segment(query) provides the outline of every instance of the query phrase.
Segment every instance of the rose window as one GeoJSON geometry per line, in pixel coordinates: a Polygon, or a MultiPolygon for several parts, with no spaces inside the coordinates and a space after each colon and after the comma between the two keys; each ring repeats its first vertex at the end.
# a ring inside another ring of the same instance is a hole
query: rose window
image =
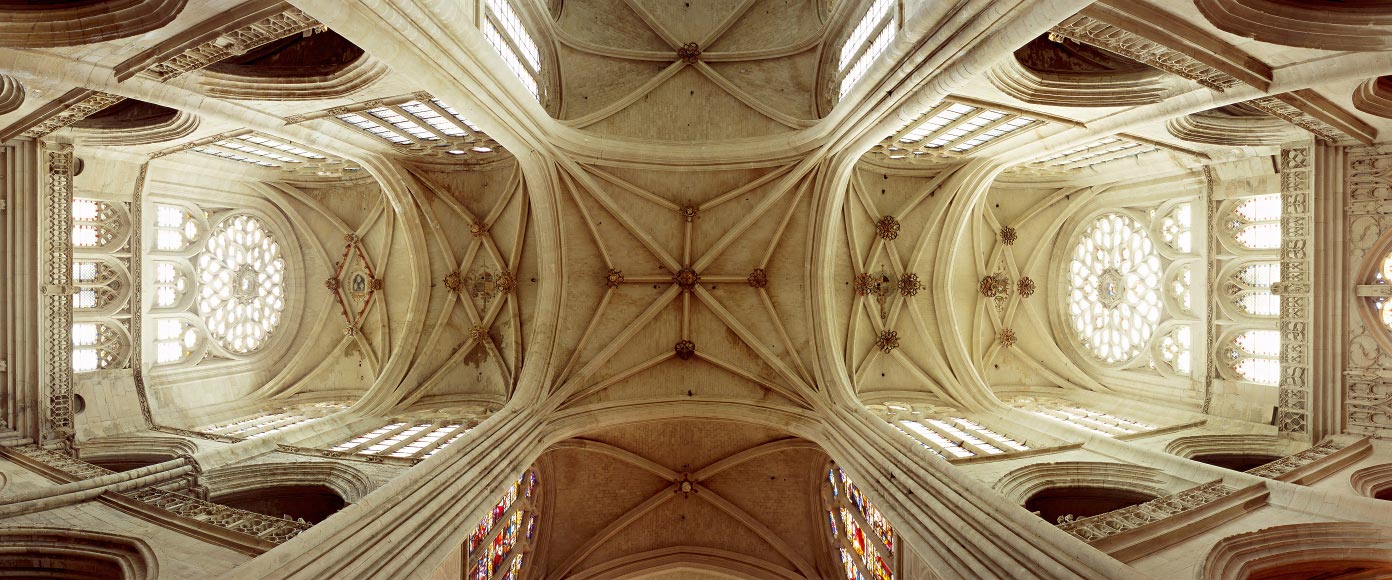
{"type": "Polygon", "coordinates": [[[238,354],[250,353],[261,347],[278,325],[285,305],[284,279],[286,265],[279,246],[260,219],[247,215],[236,215],[221,222],[208,238],[205,251],[199,257],[199,276],[200,282],[199,309],[214,341],[223,348],[238,354]]]}
{"type": "Polygon", "coordinates": [[[1122,214],[1106,214],[1098,218],[1082,231],[1069,266],[1069,314],[1078,337],[1092,354],[1106,363],[1122,363],[1138,355],[1151,338],[1161,317],[1161,300],[1159,288],[1162,265],[1144,225],[1122,214]]]}

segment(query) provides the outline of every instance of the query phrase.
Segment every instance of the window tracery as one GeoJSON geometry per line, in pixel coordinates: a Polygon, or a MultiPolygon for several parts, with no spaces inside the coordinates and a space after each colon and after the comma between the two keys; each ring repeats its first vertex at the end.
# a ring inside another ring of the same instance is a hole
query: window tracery
{"type": "Polygon", "coordinates": [[[1095,358],[1109,364],[1124,363],[1136,357],[1146,345],[1160,320],[1161,313],[1159,288],[1161,262],[1145,228],[1133,218],[1121,213],[1107,213],[1096,218],[1080,234],[1068,267],[1068,310],[1076,336],[1095,358]]]}
{"type": "Polygon", "coordinates": [[[129,211],[122,202],[74,198],[71,205],[73,254],[71,270],[73,288],[72,365],[75,373],[121,368],[129,363],[130,337],[126,327],[130,318],[130,284],[129,267],[130,253],[126,243],[130,235],[129,211]]]}
{"type": "Polygon", "coordinates": [[[212,339],[221,347],[235,354],[248,354],[258,350],[278,327],[285,304],[284,280],[286,265],[279,245],[260,219],[247,214],[235,214],[221,221],[209,236],[204,250],[198,257],[200,293],[197,306],[212,339]]]}
{"type": "Polygon", "coordinates": [[[1193,371],[1192,358],[1192,328],[1188,325],[1178,325],[1161,339],[1160,347],[1160,356],[1162,361],[1167,364],[1177,373],[1183,375],[1189,375],[1193,371]]]}
{"type": "Polygon", "coordinates": [[[177,304],[187,295],[192,285],[190,277],[182,267],[174,262],[164,261],[155,262],[155,295],[154,306],[158,308],[166,308],[173,307],[177,304]]]}
{"type": "Polygon", "coordinates": [[[155,204],[155,234],[156,240],[155,249],[163,251],[180,251],[186,249],[198,240],[200,231],[199,223],[186,207],[167,204],[155,204]]]}
{"type": "Polygon", "coordinates": [[[113,204],[105,201],[75,198],[72,203],[73,225],[72,241],[75,248],[87,249],[104,248],[114,243],[125,227],[122,212],[113,204]]]}
{"type": "Polygon", "coordinates": [[[540,51],[520,16],[508,0],[488,0],[482,27],[486,38],[502,58],[504,62],[532,96],[540,100],[541,72],[540,51]]]}
{"type": "Polygon", "coordinates": [[[1225,345],[1225,360],[1233,371],[1241,378],[1256,383],[1277,386],[1280,376],[1280,364],[1279,360],[1281,339],[1279,330],[1254,329],[1240,332],[1230,338],[1225,345]]]}
{"type": "Polygon", "coordinates": [[[1176,205],[1172,211],[1164,217],[1161,223],[1162,239],[1175,250],[1182,253],[1192,253],[1192,204],[1187,202],[1176,205]]]}
{"type": "Polygon", "coordinates": [[[828,491],[823,495],[828,514],[833,542],[844,569],[847,580],[894,580],[896,539],[893,527],[883,515],[861,492],[852,480],[842,469],[834,465],[828,471],[828,491]]]}
{"type": "Polygon", "coordinates": [[[1217,271],[1213,279],[1215,308],[1214,333],[1217,339],[1212,344],[1214,378],[1245,381],[1274,386],[1280,381],[1280,333],[1276,326],[1281,310],[1281,297],[1272,290],[1282,279],[1280,259],[1282,206],[1281,194],[1273,193],[1223,200],[1215,215],[1213,233],[1218,251],[1215,260],[1217,271]]]}
{"type": "Polygon", "coordinates": [[[1281,240],[1281,194],[1268,194],[1248,198],[1235,205],[1228,216],[1227,227],[1237,241],[1246,248],[1256,250],[1279,249],[1281,240]]]}
{"type": "Polygon", "coordinates": [[[1243,313],[1254,316],[1270,318],[1278,317],[1280,313],[1280,297],[1271,292],[1273,284],[1280,282],[1280,263],[1272,261],[1255,263],[1243,266],[1227,279],[1226,286],[1227,293],[1243,313]]]}
{"type": "Polygon", "coordinates": [[[189,322],[176,318],[163,318],[156,320],[155,340],[156,364],[169,364],[182,362],[188,359],[198,346],[202,335],[189,322]]]}
{"type": "Polygon", "coordinates": [[[514,580],[522,575],[527,548],[534,544],[537,526],[538,480],[535,469],[528,469],[504,494],[488,515],[481,519],[465,545],[469,570],[465,576],[471,580],[514,580]]]}
{"type": "Polygon", "coordinates": [[[72,328],[72,340],[73,344],[72,361],[74,372],[84,372],[114,368],[119,368],[128,354],[128,338],[115,326],[102,322],[76,322],[72,328]]]}
{"type": "Polygon", "coordinates": [[[835,69],[839,80],[838,99],[845,96],[853,86],[860,81],[879,56],[881,56],[893,40],[898,30],[898,8],[896,0],[875,0],[854,27],[838,53],[835,69]]]}

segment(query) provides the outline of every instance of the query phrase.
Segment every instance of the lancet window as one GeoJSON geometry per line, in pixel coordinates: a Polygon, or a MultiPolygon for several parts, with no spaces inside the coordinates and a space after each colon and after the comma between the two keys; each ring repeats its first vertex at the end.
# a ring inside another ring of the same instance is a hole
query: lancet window
{"type": "Polygon", "coordinates": [[[1281,282],[1282,274],[1279,259],[1282,207],[1279,192],[1224,200],[1218,209],[1214,231],[1218,253],[1214,258],[1218,269],[1214,332],[1218,339],[1214,343],[1216,378],[1277,386],[1280,376],[1280,333],[1277,327],[1282,299],[1272,289],[1281,282]]]}
{"type": "Polygon", "coordinates": [[[485,517],[481,519],[466,544],[468,573],[464,576],[471,580],[515,580],[521,577],[529,548],[536,541],[538,496],[539,490],[538,479],[534,469],[530,469],[515,482],[485,517]]]}
{"type": "Polygon", "coordinates": [[[128,245],[131,224],[127,206],[122,202],[77,198],[72,201],[72,240],[73,244],[72,283],[76,290],[73,295],[72,362],[74,372],[85,372],[124,367],[129,361],[130,335],[128,328],[130,317],[130,249],[128,245]]]}
{"type": "Polygon", "coordinates": [[[893,527],[879,510],[863,494],[849,476],[840,468],[833,465],[828,472],[828,485],[823,495],[829,519],[831,535],[838,559],[843,567],[846,580],[894,580],[897,566],[896,553],[896,537],[893,527]]]}
{"type": "Polygon", "coordinates": [[[72,338],[73,346],[72,357],[73,371],[84,372],[119,367],[128,354],[129,337],[124,334],[124,329],[116,325],[100,322],[78,322],[72,326],[72,338]]]}
{"type": "Polygon", "coordinates": [[[502,58],[504,62],[532,96],[540,100],[541,94],[540,90],[542,71],[540,53],[537,45],[522,19],[509,0],[487,0],[482,27],[485,37],[502,58]]]}
{"type": "Polygon", "coordinates": [[[1253,329],[1237,333],[1226,340],[1224,346],[1224,358],[1237,375],[1245,380],[1261,384],[1278,385],[1280,376],[1280,364],[1279,360],[1281,339],[1279,330],[1261,329],[1253,329]]]}
{"type": "Polygon", "coordinates": [[[899,8],[897,0],[874,0],[852,30],[837,54],[835,68],[839,81],[838,98],[844,97],[864,76],[872,65],[884,52],[892,42],[899,28],[899,8]]]}
{"type": "Polygon", "coordinates": [[[1233,206],[1228,218],[1228,228],[1237,241],[1247,248],[1258,250],[1279,249],[1281,241],[1281,194],[1268,194],[1248,198],[1233,206]]]}

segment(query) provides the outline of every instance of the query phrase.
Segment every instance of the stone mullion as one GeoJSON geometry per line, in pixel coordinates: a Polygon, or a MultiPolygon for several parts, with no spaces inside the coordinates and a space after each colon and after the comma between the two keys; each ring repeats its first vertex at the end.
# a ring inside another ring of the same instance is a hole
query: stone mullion
{"type": "MultiPolygon", "coordinates": [[[[347,453],[358,453],[372,446],[415,426],[415,422],[404,421],[402,426],[392,430],[373,438],[345,451],[347,453]]],[[[380,456],[380,453],[375,454],[380,456]]]]}
{"type": "Polygon", "coordinates": [[[41,439],[68,439],[73,435],[72,342],[73,295],[76,287],[72,284],[72,209],[73,147],[69,144],[44,144],[42,161],[46,182],[41,212],[39,261],[42,299],[41,320],[42,343],[40,380],[42,393],[47,393],[46,422],[41,430],[41,439]]]}
{"type": "MultiPolygon", "coordinates": [[[[920,442],[945,458],[949,457],[950,453],[946,451],[944,447],[937,443],[925,437],[921,434],[912,429],[902,429],[902,431],[914,439],[920,442]]],[[[919,419],[911,419],[915,422],[925,426],[925,428],[932,429],[932,427],[925,424],[919,419]]]]}
{"type": "Polygon", "coordinates": [[[898,143],[911,132],[935,116],[954,104],[953,102],[944,100],[929,110],[925,112],[896,133],[887,141],[891,143],[898,143]]]}
{"type": "MultiPolygon", "coordinates": [[[[452,138],[442,132],[426,121],[410,113],[399,105],[387,105],[386,108],[420,127],[427,132],[434,135],[443,142],[449,142],[452,138]]],[[[408,134],[407,137],[414,139],[420,144],[430,146],[432,142],[428,141],[422,142],[421,138],[408,134]]]]}
{"type": "Polygon", "coordinates": [[[850,471],[859,486],[893,525],[902,547],[927,561],[941,562],[942,578],[983,577],[1120,579],[1139,577],[1134,569],[1112,558],[1080,559],[1068,555],[1087,552],[1083,542],[1015,506],[985,485],[894,434],[892,429],[863,409],[848,409],[826,418],[828,439],[822,444],[839,466],[850,471]]]}
{"type": "Polygon", "coordinates": [[[461,426],[444,434],[435,441],[421,449],[418,455],[423,458],[428,455],[433,451],[448,443],[453,437],[467,431],[472,428],[467,421],[463,421],[461,426]]]}
{"type": "Polygon", "coordinates": [[[281,419],[267,423],[251,429],[231,436],[243,438],[249,438],[253,436],[265,433],[277,428],[297,422],[306,418],[301,415],[290,415],[281,419]]]}
{"type": "MultiPolygon", "coordinates": [[[[377,454],[379,455],[389,455],[398,451],[413,442],[427,435],[437,428],[445,423],[437,421],[432,421],[424,428],[418,431],[414,435],[405,438],[388,448],[377,454]]],[[[418,422],[408,428],[414,428],[422,424],[418,422]]]]}
{"type": "Polygon", "coordinates": [[[457,126],[466,133],[466,136],[454,137],[447,137],[448,139],[457,140],[462,138],[471,140],[479,137],[479,134],[473,130],[470,126],[461,119],[451,114],[428,97],[417,101],[429,108],[434,112],[457,126]]]}
{"type": "Polygon", "coordinates": [[[524,489],[518,489],[518,497],[514,499],[505,511],[497,520],[490,523],[478,545],[468,555],[471,570],[475,567],[471,564],[476,562],[480,556],[486,553],[489,546],[505,524],[516,512],[522,509],[524,489]]]}
{"type": "Polygon", "coordinates": [[[1312,376],[1311,354],[1314,332],[1312,314],[1313,237],[1315,225],[1312,211],[1315,201],[1313,166],[1315,148],[1313,141],[1283,144],[1280,156],[1281,199],[1282,203],[1280,256],[1282,279],[1272,290],[1281,297],[1280,329],[1281,343],[1277,420],[1276,425],[1282,435],[1310,441],[1310,388],[1312,376]]]}

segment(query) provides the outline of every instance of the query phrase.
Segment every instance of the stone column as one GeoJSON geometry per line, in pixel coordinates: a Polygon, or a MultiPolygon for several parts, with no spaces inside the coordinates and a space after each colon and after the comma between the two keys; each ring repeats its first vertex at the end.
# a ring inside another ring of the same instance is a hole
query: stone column
{"type": "Polygon", "coordinates": [[[1341,285],[1344,265],[1343,222],[1343,148],[1308,141],[1282,145],[1279,162],[1282,202],[1281,282],[1272,289],[1280,295],[1281,371],[1276,427],[1284,435],[1311,442],[1342,432],[1343,369],[1341,340],[1344,326],[1341,285]]]}
{"type": "Polygon", "coordinates": [[[443,565],[458,561],[460,547],[509,486],[532,465],[544,449],[541,413],[514,405],[499,412],[451,446],[310,530],[222,576],[227,580],[248,578],[283,579],[359,578],[366,579],[427,578],[443,565]]]}
{"type": "Polygon", "coordinates": [[[3,189],[4,275],[8,282],[3,289],[4,304],[0,308],[0,319],[6,322],[2,356],[4,362],[5,392],[0,429],[0,442],[7,444],[20,444],[38,439],[41,424],[38,388],[39,326],[36,306],[39,301],[38,260],[39,168],[37,141],[22,140],[0,148],[0,163],[4,168],[3,189]]]}
{"type": "Polygon", "coordinates": [[[845,469],[895,527],[903,561],[918,567],[926,564],[940,578],[990,578],[1041,579],[1092,578],[1113,580],[1142,577],[1138,572],[1005,500],[986,486],[923,449],[863,408],[846,406],[828,418],[825,447],[841,468],[845,469]]]}
{"type": "Polygon", "coordinates": [[[74,435],[71,350],[72,296],[77,291],[72,282],[72,212],[74,152],[71,144],[45,144],[41,148],[40,169],[43,177],[41,202],[39,209],[38,279],[40,328],[39,379],[41,398],[45,402],[44,419],[40,437],[42,441],[62,440],[70,443],[74,435]]]}

